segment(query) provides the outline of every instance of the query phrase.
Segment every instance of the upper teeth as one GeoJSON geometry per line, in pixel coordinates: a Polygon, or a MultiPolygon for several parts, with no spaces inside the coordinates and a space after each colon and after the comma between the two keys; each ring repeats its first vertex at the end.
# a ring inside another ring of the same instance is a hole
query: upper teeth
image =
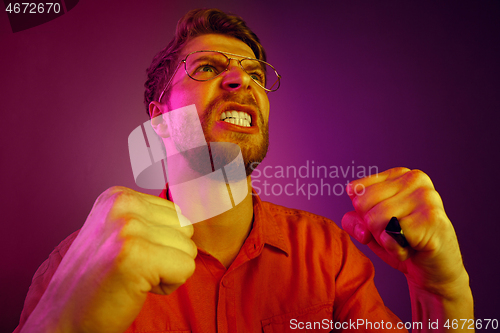
{"type": "Polygon", "coordinates": [[[248,113],[240,111],[236,111],[232,110],[234,111],[228,111],[222,112],[220,119],[221,120],[237,125],[245,127],[250,127],[251,125],[251,121],[252,121],[251,117],[248,113]]]}

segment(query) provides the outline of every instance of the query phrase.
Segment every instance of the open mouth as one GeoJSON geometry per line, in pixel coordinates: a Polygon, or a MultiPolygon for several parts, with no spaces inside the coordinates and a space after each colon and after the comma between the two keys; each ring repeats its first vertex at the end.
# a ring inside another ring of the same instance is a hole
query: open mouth
{"type": "Polygon", "coordinates": [[[258,118],[258,110],[253,106],[233,102],[224,103],[217,120],[218,128],[221,130],[237,132],[249,134],[254,134],[259,133],[258,118]]]}
{"type": "Polygon", "coordinates": [[[221,113],[220,118],[220,120],[225,122],[244,127],[251,127],[252,125],[252,119],[251,115],[246,112],[242,111],[230,110],[229,111],[225,111],[221,113]]]}

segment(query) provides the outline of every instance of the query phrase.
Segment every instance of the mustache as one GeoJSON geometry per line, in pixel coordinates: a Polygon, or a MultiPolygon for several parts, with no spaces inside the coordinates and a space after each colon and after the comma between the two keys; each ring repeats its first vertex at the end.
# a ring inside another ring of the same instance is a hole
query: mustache
{"type": "Polygon", "coordinates": [[[214,114],[218,111],[222,104],[229,102],[237,103],[243,105],[250,106],[256,109],[259,115],[259,119],[262,120],[262,114],[260,109],[255,99],[252,95],[247,94],[243,94],[236,92],[227,92],[222,95],[214,99],[208,106],[206,112],[203,116],[202,122],[203,121],[211,119],[214,114]]]}

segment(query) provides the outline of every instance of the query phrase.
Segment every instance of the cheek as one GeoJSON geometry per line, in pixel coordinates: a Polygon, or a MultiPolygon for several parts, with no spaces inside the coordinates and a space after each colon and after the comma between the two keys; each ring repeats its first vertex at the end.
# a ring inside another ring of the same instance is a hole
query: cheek
{"type": "Polygon", "coordinates": [[[260,110],[261,108],[262,115],[266,123],[269,120],[270,106],[269,100],[266,95],[260,102],[259,104],[260,110]]]}
{"type": "Polygon", "coordinates": [[[175,93],[172,94],[170,99],[170,103],[173,109],[184,107],[188,105],[195,104],[192,100],[192,95],[187,94],[183,92],[177,92],[174,94],[175,93]]]}
{"type": "Polygon", "coordinates": [[[209,92],[202,89],[203,87],[200,83],[189,79],[190,80],[183,83],[185,84],[180,84],[175,87],[171,94],[170,99],[170,104],[173,109],[184,107],[190,105],[195,104],[198,111],[203,110],[204,106],[204,99],[211,94],[209,92]]]}

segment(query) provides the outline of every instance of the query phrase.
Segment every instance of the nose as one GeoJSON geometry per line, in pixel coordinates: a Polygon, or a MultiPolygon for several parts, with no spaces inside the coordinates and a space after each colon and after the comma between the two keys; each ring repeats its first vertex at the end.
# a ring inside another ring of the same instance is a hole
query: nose
{"type": "Polygon", "coordinates": [[[230,59],[230,64],[226,69],[224,75],[222,83],[223,88],[229,91],[235,91],[243,89],[247,89],[250,85],[252,79],[242,68],[238,60],[234,59],[230,59]]]}

